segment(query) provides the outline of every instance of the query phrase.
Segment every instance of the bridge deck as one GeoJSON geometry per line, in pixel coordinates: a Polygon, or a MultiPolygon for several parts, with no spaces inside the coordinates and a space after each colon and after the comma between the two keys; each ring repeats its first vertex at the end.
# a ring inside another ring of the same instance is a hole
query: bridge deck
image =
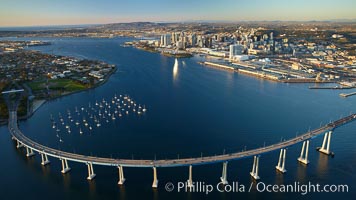
{"type": "Polygon", "coordinates": [[[228,161],[233,160],[241,159],[270,152],[291,146],[315,137],[327,131],[331,130],[348,123],[356,119],[356,114],[353,114],[330,123],[322,127],[313,130],[292,139],[288,140],[268,146],[254,149],[246,151],[214,156],[210,156],[195,158],[172,159],[164,160],[144,160],[118,159],[98,157],[89,156],[71,153],[47,147],[33,141],[25,136],[18,128],[16,111],[11,111],[9,117],[9,130],[13,138],[19,141],[26,147],[28,147],[40,153],[44,153],[50,156],[71,161],[86,163],[90,163],[98,165],[113,166],[144,167],[174,167],[178,166],[201,165],[228,161]]]}

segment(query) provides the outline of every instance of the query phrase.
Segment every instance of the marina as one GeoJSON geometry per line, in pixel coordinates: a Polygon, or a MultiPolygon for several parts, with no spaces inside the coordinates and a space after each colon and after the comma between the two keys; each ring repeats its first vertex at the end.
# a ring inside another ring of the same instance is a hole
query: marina
{"type": "Polygon", "coordinates": [[[130,114],[139,115],[146,113],[147,109],[145,105],[138,104],[134,99],[127,95],[116,95],[110,99],[107,100],[103,97],[101,101],[96,100],[94,104],[89,102],[87,106],[80,106],[79,110],[77,105],[72,111],[69,109],[66,110],[66,114],[62,115],[59,111],[57,118],[50,114],[51,126],[59,142],[62,143],[64,142],[61,136],[63,134],[79,133],[81,135],[91,134],[94,128],[98,129],[105,123],[114,123],[122,117],[130,114]]]}

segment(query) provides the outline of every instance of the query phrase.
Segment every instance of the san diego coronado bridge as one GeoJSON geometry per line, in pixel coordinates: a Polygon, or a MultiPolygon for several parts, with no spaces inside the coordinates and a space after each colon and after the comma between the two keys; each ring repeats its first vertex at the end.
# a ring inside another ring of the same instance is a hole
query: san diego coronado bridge
{"type": "MultiPolygon", "coordinates": [[[[223,184],[227,184],[227,165],[229,161],[253,157],[253,165],[250,174],[255,180],[259,179],[259,159],[260,155],[274,151],[280,151],[279,160],[276,169],[282,173],[286,172],[285,162],[286,158],[286,151],[288,147],[302,143],[301,155],[298,159],[299,162],[306,165],[309,163],[308,156],[310,140],[316,137],[324,134],[323,144],[318,151],[327,155],[331,155],[330,147],[331,137],[335,129],[346,124],[356,120],[356,114],[352,114],[335,121],[329,123],[319,128],[309,131],[294,138],[267,146],[240,152],[211,156],[192,158],[171,159],[159,160],[147,160],[119,159],[89,156],[66,152],[45,146],[35,142],[24,135],[18,127],[17,110],[17,103],[8,104],[9,112],[9,120],[8,127],[13,139],[17,144],[17,148],[25,148],[27,157],[35,156],[35,152],[41,155],[42,165],[46,165],[50,163],[49,156],[61,160],[63,174],[68,173],[71,169],[69,166],[68,161],[86,164],[88,169],[88,180],[94,179],[95,175],[93,165],[100,165],[114,167],[118,168],[119,178],[118,184],[124,184],[125,180],[124,175],[124,167],[148,167],[153,169],[153,181],[152,188],[158,188],[157,168],[164,167],[189,167],[189,177],[187,181],[188,187],[193,187],[192,168],[195,165],[206,165],[216,163],[223,163],[222,175],[220,179],[223,184]]],[[[5,95],[13,93],[22,93],[24,90],[13,90],[1,93],[5,95]]]]}

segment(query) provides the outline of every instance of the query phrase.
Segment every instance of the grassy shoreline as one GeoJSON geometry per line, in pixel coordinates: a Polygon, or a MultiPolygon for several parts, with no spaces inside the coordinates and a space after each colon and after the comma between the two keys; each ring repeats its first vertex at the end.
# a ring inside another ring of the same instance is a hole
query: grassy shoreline
{"type": "MultiPolygon", "coordinates": [[[[48,98],[49,99],[45,99],[41,98],[36,100],[45,100],[45,102],[40,106],[36,109],[36,110],[40,108],[41,106],[50,101],[52,101],[56,99],[68,96],[74,94],[95,89],[100,86],[105,84],[110,78],[117,70],[117,67],[115,67],[111,72],[107,74],[103,81],[97,83],[90,87],[80,89],[73,91],[68,92],[64,92],[60,95],[48,98]]],[[[25,116],[18,117],[19,120],[25,120],[29,118],[33,115],[35,111],[31,112],[33,113],[29,113],[25,116]]],[[[9,122],[8,121],[7,119],[1,119],[0,124],[0,126],[5,125],[9,122]]]]}

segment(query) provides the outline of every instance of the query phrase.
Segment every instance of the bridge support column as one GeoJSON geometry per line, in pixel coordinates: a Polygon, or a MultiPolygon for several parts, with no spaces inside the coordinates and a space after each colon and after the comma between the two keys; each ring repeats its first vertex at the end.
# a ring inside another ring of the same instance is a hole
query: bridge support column
{"type": "Polygon", "coordinates": [[[222,184],[226,185],[228,184],[227,177],[227,166],[228,162],[227,161],[223,163],[222,177],[221,175],[220,179],[222,184]]]}
{"type": "Polygon", "coordinates": [[[48,158],[47,154],[43,153],[41,153],[41,158],[42,160],[41,165],[45,166],[46,165],[50,163],[49,159],[48,158]]]}
{"type": "Polygon", "coordinates": [[[157,171],[156,167],[153,167],[153,181],[152,186],[153,188],[157,188],[158,186],[157,171]]]}
{"type": "Polygon", "coordinates": [[[71,168],[69,168],[68,164],[67,159],[61,159],[62,165],[62,169],[61,173],[65,174],[71,170],[71,168]]]}
{"type": "Polygon", "coordinates": [[[87,180],[91,180],[95,178],[96,174],[95,174],[93,169],[93,165],[90,161],[90,163],[87,163],[88,171],[88,175],[87,180]]]}
{"type": "Polygon", "coordinates": [[[282,173],[285,173],[286,172],[285,165],[286,153],[286,149],[282,149],[281,148],[280,153],[278,164],[276,167],[276,169],[282,173]]]}
{"type": "Polygon", "coordinates": [[[260,177],[258,175],[259,157],[260,156],[254,156],[254,161],[253,165],[252,170],[250,173],[251,176],[256,180],[260,179],[260,177]]]}
{"type": "Polygon", "coordinates": [[[34,156],[35,155],[32,149],[33,148],[26,147],[26,156],[29,157],[34,156]]]}
{"type": "Polygon", "coordinates": [[[321,148],[319,148],[319,152],[329,155],[333,152],[330,152],[330,143],[332,131],[329,131],[325,133],[323,143],[321,148]]]}
{"type": "Polygon", "coordinates": [[[309,140],[307,140],[303,142],[303,144],[300,156],[298,159],[298,161],[302,163],[307,165],[309,162],[308,158],[309,144],[309,140]],[[305,154],[304,152],[305,149],[305,154]]]}
{"type": "Polygon", "coordinates": [[[192,175],[192,165],[190,165],[189,168],[189,179],[187,181],[187,186],[190,188],[194,187],[193,186],[192,175]]]}
{"type": "Polygon", "coordinates": [[[17,140],[16,139],[17,144],[16,148],[18,148],[18,149],[24,146],[23,145],[23,144],[17,140]]]}
{"type": "Polygon", "coordinates": [[[118,166],[119,176],[119,182],[118,183],[119,185],[123,185],[125,181],[124,175],[123,168],[122,166],[118,166]]]}

